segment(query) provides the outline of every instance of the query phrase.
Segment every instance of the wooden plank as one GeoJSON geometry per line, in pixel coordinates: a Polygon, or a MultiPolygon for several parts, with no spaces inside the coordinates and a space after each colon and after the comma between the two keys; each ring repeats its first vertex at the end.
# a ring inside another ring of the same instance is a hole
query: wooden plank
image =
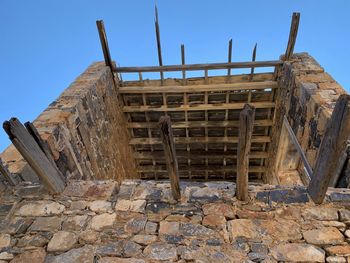
{"type": "Polygon", "coordinates": [[[44,153],[37,143],[20,122],[15,118],[11,118],[10,120],[4,122],[3,127],[12,142],[16,148],[21,154],[31,167],[36,173],[42,182],[48,189],[51,193],[59,193],[63,191],[65,186],[64,182],[61,178],[60,172],[56,166],[54,166],[44,153]]]}
{"type": "MultiPolygon", "coordinates": [[[[124,106],[123,108],[123,112],[159,112],[182,111],[191,111],[214,110],[237,109],[243,109],[245,103],[241,102],[243,103],[233,103],[207,104],[185,105],[181,105],[177,107],[157,106],[124,106]]],[[[260,109],[267,108],[274,108],[276,103],[272,102],[254,102],[250,104],[256,108],[260,109]]]]}
{"type": "MultiPolygon", "coordinates": [[[[232,127],[239,127],[239,121],[206,121],[208,122],[202,121],[186,121],[182,122],[172,122],[172,128],[198,128],[203,127],[214,128],[218,127],[219,128],[223,127],[227,128],[232,127]]],[[[157,128],[158,124],[157,122],[131,122],[127,123],[127,128],[157,128]]],[[[254,126],[268,126],[266,127],[272,126],[273,122],[272,120],[265,119],[263,120],[254,120],[254,126]]]]}
{"type": "MultiPolygon", "coordinates": [[[[252,61],[253,63],[256,59],[257,43],[256,43],[253,50],[252,57],[252,61]]],[[[254,72],[254,67],[251,68],[250,78],[251,82],[253,80],[254,72]]]]}
{"type": "MultiPolygon", "coordinates": [[[[159,24],[158,17],[158,13],[157,6],[155,6],[155,28],[156,32],[157,48],[158,56],[159,66],[163,66],[162,57],[161,45],[160,34],[159,24]]],[[[161,70],[160,73],[161,81],[161,85],[163,85],[164,78],[164,74],[161,70]]]]}
{"type": "Polygon", "coordinates": [[[0,172],[4,177],[8,183],[9,185],[14,186],[18,183],[16,181],[13,177],[13,175],[12,175],[4,164],[1,158],[0,159],[0,172]]]}
{"type": "Polygon", "coordinates": [[[279,87],[276,81],[263,81],[261,82],[248,82],[236,83],[214,84],[193,85],[181,86],[176,85],[168,86],[155,86],[151,87],[131,86],[120,87],[119,91],[121,95],[122,94],[127,94],[150,93],[160,93],[164,92],[168,93],[199,92],[204,92],[227,91],[237,91],[254,90],[275,89],[279,87]]]}
{"type": "Polygon", "coordinates": [[[240,118],[239,139],[238,143],[237,172],[237,199],[243,201],[248,201],[248,183],[249,161],[250,147],[251,147],[253,128],[253,124],[255,116],[255,108],[248,104],[246,104],[240,114],[240,118]]]}
{"type": "Polygon", "coordinates": [[[236,68],[267,67],[273,67],[278,66],[283,64],[283,60],[272,60],[270,61],[241,62],[221,63],[217,63],[195,64],[177,65],[157,66],[132,67],[119,67],[114,70],[117,72],[160,72],[177,71],[181,71],[185,70],[188,71],[207,70],[236,68]]]}
{"type": "Polygon", "coordinates": [[[294,48],[296,41],[298,30],[300,18],[300,13],[294,12],[292,16],[292,18],[289,36],[288,42],[284,58],[284,60],[289,60],[293,54],[294,48]]]}
{"type": "MultiPolygon", "coordinates": [[[[223,166],[219,166],[211,165],[207,167],[203,165],[199,166],[200,165],[194,165],[192,166],[179,166],[179,171],[183,171],[202,172],[206,172],[206,171],[210,173],[221,172],[229,172],[236,171],[238,167],[234,166],[224,168],[223,166]]],[[[152,165],[147,165],[143,166],[139,166],[137,170],[137,172],[144,172],[142,173],[149,172],[155,172],[162,173],[167,172],[167,170],[165,166],[161,166],[161,165],[155,167],[152,165]]],[[[249,168],[249,172],[252,173],[256,173],[263,172],[267,171],[265,167],[257,166],[250,166],[249,168]]]]}
{"type": "Polygon", "coordinates": [[[180,189],[180,185],[178,171],[178,167],[176,155],[173,135],[170,118],[169,116],[162,116],[159,121],[159,125],[162,142],[163,143],[164,155],[166,161],[166,165],[167,169],[170,179],[171,187],[173,196],[175,200],[179,200],[181,197],[180,189]]]}
{"type": "Polygon", "coordinates": [[[342,94],[338,99],[329,122],[326,128],[320,147],[313,174],[308,189],[309,194],[315,203],[319,204],[323,202],[329,184],[332,178],[339,167],[341,158],[346,150],[348,140],[350,139],[350,95],[342,94]]]}
{"type": "Polygon", "coordinates": [[[115,72],[115,68],[112,62],[112,61],[108,45],[107,37],[106,34],[103,20],[97,20],[96,23],[98,30],[100,40],[104,56],[106,66],[109,66],[113,72],[114,70],[115,72]]]}
{"type": "MultiPolygon", "coordinates": [[[[181,144],[191,143],[189,144],[198,143],[238,143],[238,137],[188,137],[190,138],[182,137],[174,137],[174,140],[176,144],[181,144]]],[[[162,142],[160,138],[132,138],[129,143],[131,145],[144,145],[161,144],[162,142]]],[[[270,137],[268,136],[253,136],[251,142],[254,143],[259,143],[270,142],[270,137]]]]}
{"type": "MultiPolygon", "coordinates": [[[[207,152],[199,151],[193,151],[189,152],[185,151],[177,151],[176,155],[178,159],[179,158],[201,159],[206,158],[221,159],[219,158],[236,159],[237,157],[237,153],[235,152],[217,152],[211,151],[207,152]]],[[[156,152],[135,152],[134,155],[135,159],[152,159],[154,158],[162,160],[164,159],[164,155],[163,152],[158,151],[156,152]]],[[[249,158],[253,158],[258,159],[262,158],[264,159],[268,157],[268,156],[267,152],[252,152],[249,154],[249,158]]]]}

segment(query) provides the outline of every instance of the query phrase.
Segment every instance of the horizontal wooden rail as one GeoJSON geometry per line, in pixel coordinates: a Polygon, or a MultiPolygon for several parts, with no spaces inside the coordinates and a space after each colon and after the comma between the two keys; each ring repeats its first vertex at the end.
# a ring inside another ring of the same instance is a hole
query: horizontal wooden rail
{"type": "MultiPolygon", "coordinates": [[[[221,153],[210,151],[206,152],[190,151],[191,152],[183,151],[177,151],[176,156],[177,154],[177,158],[194,159],[201,159],[205,158],[218,159],[222,158],[231,159],[236,159],[237,157],[237,153],[227,152],[219,152],[221,153]]],[[[160,151],[156,152],[135,152],[133,156],[137,159],[158,159],[163,160],[164,158],[164,153],[160,151]]],[[[249,156],[250,159],[260,159],[260,158],[264,159],[268,158],[268,153],[266,152],[252,152],[249,156]]]]}
{"type": "MultiPolygon", "coordinates": [[[[239,103],[231,103],[209,104],[204,104],[186,105],[182,105],[177,107],[165,106],[148,106],[150,105],[144,106],[123,106],[123,112],[159,112],[182,111],[191,111],[214,110],[222,110],[239,109],[243,109],[245,102],[239,103]]],[[[257,109],[268,108],[275,108],[275,102],[253,102],[249,104],[253,106],[257,109]]]]}
{"type": "MultiPolygon", "coordinates": [[[[236,166],[225,167],[223,166],[213,166],[215,165],[206,166],[202,165],[204,166],[179,166],[179,172],[187,171],[196,172],[236,172],[236,166]]],[[[150,165],[146,165],[148,166],[140,166],[137,170],[137,172],[167,172],[166,165],[162,166],[160,165],[156,166],[150,165]]],[[[265,172],[267,168],[260,166],[250,166],[249,168],[249,172],[265,172]]]]}
{"type": "MultiPolygon", "coordinates": [[[[187,137],[174,137],[175,143],[185,143],[183,144],[190,143],[188,144],[197,143],[237,143],[238,141],[238,137],[187,137]]],[[[131,145],[147,145],[162,144],[162,142],[160,138],[132,138],[129,143],[131,145]]],[[[268,136],[253,136],[252,139],[252,143],[261,143],[270,142],[270,137],[268,136]]]]}
{"type": "Polygon", "coordinates": [[[271,61],[256,61],[242,62],[222,63],[218,63],[196,64],[176,65],[160,66],[155,66],[133,67],[118,67],[114,70],[117,72],[124,73],[130,72],[128,73],[137,72],[158,72],[179,71],[183,71],[208,70],[238,68],[242,68],[273,67],[278,66],[283,64],[283,60],[273,60],[271,61]]]}
{"type": "MultiPolygon", "coordinates": [[[[172,127],[173,129],[178,128],[218,128],[227,127],[225,128],[234,127],[239,127],[239,122],[238,120],[236,121],[196,121],[172,122],[172,127]]],[[[127,128],[157,128],[157,122],[129,122],[131,123],[127,123],[127,128]]],[[[255,120],[254,122],[254,126],[262,126],[267,127],[272,126],[273,122],[274,121],[270,120],[265,119],[263,120],[255,120]]]]}
{"type": "Polygon", "coordinates": [[[232,91],[256,90],[273,89],[278,87],[278,86],[276,81],[264,81],[260,82],[244,82],[240,83],[220,84],[196,85],[179,86],[175,85],[169,86],[150,86],[146,87],[142,86],[128,86],[119,88],[119,93],[124,94],[152,93],[182,93],[199,92],[232,91]]]}

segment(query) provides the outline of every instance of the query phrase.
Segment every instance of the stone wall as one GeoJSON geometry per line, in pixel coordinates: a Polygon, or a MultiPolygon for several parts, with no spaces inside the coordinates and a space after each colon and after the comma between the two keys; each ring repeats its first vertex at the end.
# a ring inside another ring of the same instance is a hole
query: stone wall
{"type": "MultiPolygon", "coordinates": [[[[134,162],[130,160],[131,150],[128,144],[129,139],[124,117],[119,104],[117,89],[113,81],[110,69],[102,63],[94,63],[67,88],[34,122],[42,138],[47,142],[58,167],[68,179],[113,179],[119,181],[125,178],[133,178],[137,177],[134,162]]],[[[12,144],[0,155],[10,172],[16,176],[18,181],[38,181],[36,175],[12,144]]]]}
{"type": "MultiPolygon", "coordinates": [[[[284,64],[279,73],[279,83],[281,88],[286,90],[282,99],[285,107],[285,112],[289,122],[301,145],[312,168],[314,168],[320,145],[327,124],[330,118],[337,99],[342,94],[347,93],[316,61],[316,60],[306,53],[299,53],[293,55],[292,59],[284,64]]],[[[291,153],[291,162],[299,161],[298,154],[291,153]]],[[[293,166],[293,164],[288,163],[284,166],[293,166]]],[[[303,168],[299,164],[299,171],[303,168]]],[[[283,177],[280,181],[285,181],[283,177]]]]}
{"type": "Polygon", "coordinates": [[[350,190],[329,190],[325,204],[316,206],[310,201],[304,187],[284,188],[266,185],[249,185],[250,202],[237,201],[235,195],[235,184],[228,182],[181,182],[182,197],[179,203],[173,200],[169,182],[157,181],[124,180],[121,184],[114,181],[71,181],[62,194],[57,196],[48,195],[40,186],[17,186],[13,191],[0,199],[0,262],[20,263],[24,262],[107,263],[126,262],[130,263],[157,262],[312,262],[348,262],[350,254],[350,212],[347,208],[350,204],[350,190]]]}

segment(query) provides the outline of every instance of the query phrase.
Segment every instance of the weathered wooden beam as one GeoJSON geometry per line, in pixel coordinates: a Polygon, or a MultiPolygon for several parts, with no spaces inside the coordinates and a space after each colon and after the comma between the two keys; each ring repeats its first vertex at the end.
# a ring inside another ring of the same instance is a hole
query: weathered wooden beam
{"type": "Polygon", "coordinates": [[[177,93],[204,92],[209,91],[207,92],[222,91],[236,91],[255,90],[274,89],[278,87],[277,81],[262,81],[260,82],[247,82],[235,83],[213,84],[190,85],[184,86],[179,86],[175,85],[167,86],[152,86],[146,87],[142,86],[127,86],[119,88],[119,94],[127,94],[150,93],[177,93]]]}
{"type": "Polygon", "coordinates": [[[14,118],[9,119],[11,120],[4,122],[3,127],[12,142],[16,148],[21,154],[31,167],[36,173],[42,182],[48,189],[51,193],[59,193],[64,190],[65,184],[61,177],[60,172],[57,167],[52,164],[52,163],[47,157],[32,136],[28,132],[18,119],[14,118]]]}
{"type": "MultiPolygon", "coordinates": [[[[253,50],[252,57],[252,62],[255,62],[256,58],[257,44],[258,43],[256,43],[253,50]]],[[[250,75],[250,79],[252,82],[254,75],[254,67],[253,68],[252,66],[250,75]]]]}
{"type": "Polygon", "coordinates": [[[251,62],[253,61],[245,62],[218,63],[196,64],[177,65],[157,66],[132,67],[119,67],[114,70],[117,72],[158,72],[181,71],[185,70],[188,71],[207,70],[236,68],[267,67],[273,67],[278,66],[283,64],[283,60],[273,60],[271,61],[259,61],[251,62]]]}
{"type": "Polygon", "coordinates": [[[0,159],[0,173],[3,174],[4,178],[5,178],[9,185],[14,186],[18,183],[16,181],[13,177],[13,175],[12,175],[4,164],[1,158],[0,159]]]}
{"type": "MultiPolygon", "coordinates": [[[[232,39],[229,40],[228,51],[228,63],[231,63],[232,61],[232,39]]],[[[231,68],[228,68],[227,71],[227,75],[230,76],[231,74],[231,68]]]]}
{"type": "MultiPolygon", "coordinates": [[[[208,172],[212,173],[219,172],[232,172],[236,173],[237,168],[236,166],[230,167],[225,167],[221,165],[219,166],[211,165],[207,166],[203,165],[194,165],[188,166],[179,166],[179,171],[203,172],[208,172]]],[[[168,170],[163,166],[159,165],[155,166],[151,165],[143,165],[145,166],[141,166],[140,165],[136,172],[167,172],[168,170]]],[[[255,173],[266,172],[266,168],[262,166],[250,166],[249,168],[249,172],[251,173],[255,173]]]]}
{"type": "Polygon", "coordinates": [[[179,200],[181,197],[180,189],[180,185],[178,171],[178,167],[175,149],[173,134],[171,126],[171,121],[169,116],[162,116],[159,121],[159,125],[162,142],[163,143],[164,155],[166,162],[167,170],[170,178],[172,193],[175,200],[179,200]]]}
{"type": "MultiPolygon", "coordinates": [[[[51,151],[47,143],[41,137],[39,133],[35,127],[31,122],[25,122],[24,125],[29,133],[37,143],[46,156],[53,165],[54,166],[56,167],[56,163],[55,162],[51,151]]],[[[59,173],[60,176],[63,181],[65,180],[64,175],[63,177],[62,173],[59,173]]]]}
{"type": "Polygon", "coordinates": [[[237,180],[236,178],[237,186],[237,199],[243,201],[248,201],[248,183],[249,161],[250,149],[252,140],[253,126],[255,115],[255,108],[246,103],[243,109],[240,113],[240,118],[239,137],[238,146],[237,169],[237,180]]]}
{"type": "MultiPolygon", "coordinates": [[[[192,121],[176,122],[172,122],[172,128],[197,128],[204,127],[202,128],[208,127],[206,128],[225,127],[239,127],[239,123],[238,119],[237,121],[231,120],[233,121],[192,121]]],[[[157,128],[158,126],[158,122],[131,122],[127,123],[127,128],[157,128]]],[[[254,120],[254,125],[257,126],[267,127],[272,126],[273,122],[272,120],[264,119],[262,120],[254,120]]]]}
{"type": "MultiPolygon", "coordinates": [[[[158,56],[159,66],[163,66],[162,57],[161,45],[160,34],[159,24],[158,17],[158,13],[157,6],[155,6],[155,28],[156,32],[157,48],[158,56]]],[[[164,73],[161,71],[160,70],[161,84],[163,84],[164,77],[164,73]]]]}
{"type": "MultiPolygon", "coordinates": [[[[182,158],[199,159],[209,158],[216,159],[224,158],[229,159],[236,159],[237,157],[237,153],[235,152],[231,152],[225,151],[227,152],[211,151],[206,152],[204,151],[189,151],[191,152],[183,151],[177,151],[176,154],[178,159],[182,158]]],[[[163,152],[159,151],[154,152],[150,152],[146,151],[148,152],[135,152],[134,155],[135,159],[157,159],[162,160],[165,158],[163,152]]],[[[251,152],[249,156],[249,158],[253,158],[258,159],[262,158],[263,159],[267,158],[268,156],[267,152],[251,152]]]]}
{"type": "Polygon", "coordinates": [[[294,12],[292,16],[292,18],[289,36],[288,42],[284,58],[284,60],[289,60],[290,58],[293,54],[294,48],[296,41],[298,30],[300,18],[300,13],[294,12]]]}
{"type": "MultiPolygon", "coordinates": [[[[206,143],[238,143],[239,139],[238,137],[185,137],[175,137],[174,140],[176,144],[181,144],[206,143]]],[[[148,145],[161,144],[162,142],[160,138],[132,138],[129,143],[131,145],[148,145]]],[[[267,143],[271,140],[269,136],[253,136],[251,140],[252,143],[267,143]]]]}
{"type": "Polygon", "coordinates": [[[347,143],[350,138],[350,95],[342,94],[338,99],[329,122],[326,128],[320,147],[313,174],[308,189],[309,194],[315,203],[318,204],[322,203],[326,194],[329,184],[336,171],[338,171],[341,164],[342,157],[346,151],[347,143]]]}
{"type": "Polygon", "coordinates": [[[103,20],[97,20],[96,23],[98,30],[100,40],[104,56],[106,66],[110,67],[112,71],[115,71],[115,68],[112,62],[112,61],[108,45],[107,37],[106,34],[103,20]]]}
{"type": "MultiPolygon", "coordinates": [[[[164,112],[183,111],[187,111],[220,110],[243,109],[245,103],[241,102],[239,103],[229,103],[211,104],[207,104],[185,105],[181,105],[177,107],[165,106],[166,105],[160,106],[123,106],[123,112],[164,112]]],[[[268,101],[270,102],[255,102],[249,103],[256,108],[263,109],[274,108],[276,103],[268,101]]]]}

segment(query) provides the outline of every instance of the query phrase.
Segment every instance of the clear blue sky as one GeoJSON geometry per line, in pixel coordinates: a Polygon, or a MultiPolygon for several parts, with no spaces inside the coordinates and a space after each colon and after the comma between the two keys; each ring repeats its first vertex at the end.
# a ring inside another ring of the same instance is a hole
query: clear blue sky
{"type": "MultiPolygon", "coordinates": [[[[158,65],[154,28],[154,1],[61,0],[52,1],[46,0],[0,0],[0,70],[1,90],[0,119],[1,123],[14,115],[22,121],[33,120],[90,64],[103,58],[95,23],[96,19],[104,19],[112,58],[119,62],[121,66],[158,65]]],[[[186,63],[223,62],[227,61],[227,41],[233,38],[233,61],[250,61],[253,45],[258,42],[257,60],[268,60],[277,59],[285,50],[289,32],[292,11],[302,12],[295,52],[306,51],[313,55],[321,64],[345,89],[350,90],[350,76],[347,63],[350,59],[349,45],[350,1],[319,1],[311,0],[283,1],[279,0],[269,1],[254,0],[240,1],[223,1],[183,0],[169,1],[161,0],[158,5],[164,64],[180,64],[180,44],[184,43],[186,47],[186,63]]],[[[2,128],[0,134],[0,152],[10,143],[2,128]]]]}

